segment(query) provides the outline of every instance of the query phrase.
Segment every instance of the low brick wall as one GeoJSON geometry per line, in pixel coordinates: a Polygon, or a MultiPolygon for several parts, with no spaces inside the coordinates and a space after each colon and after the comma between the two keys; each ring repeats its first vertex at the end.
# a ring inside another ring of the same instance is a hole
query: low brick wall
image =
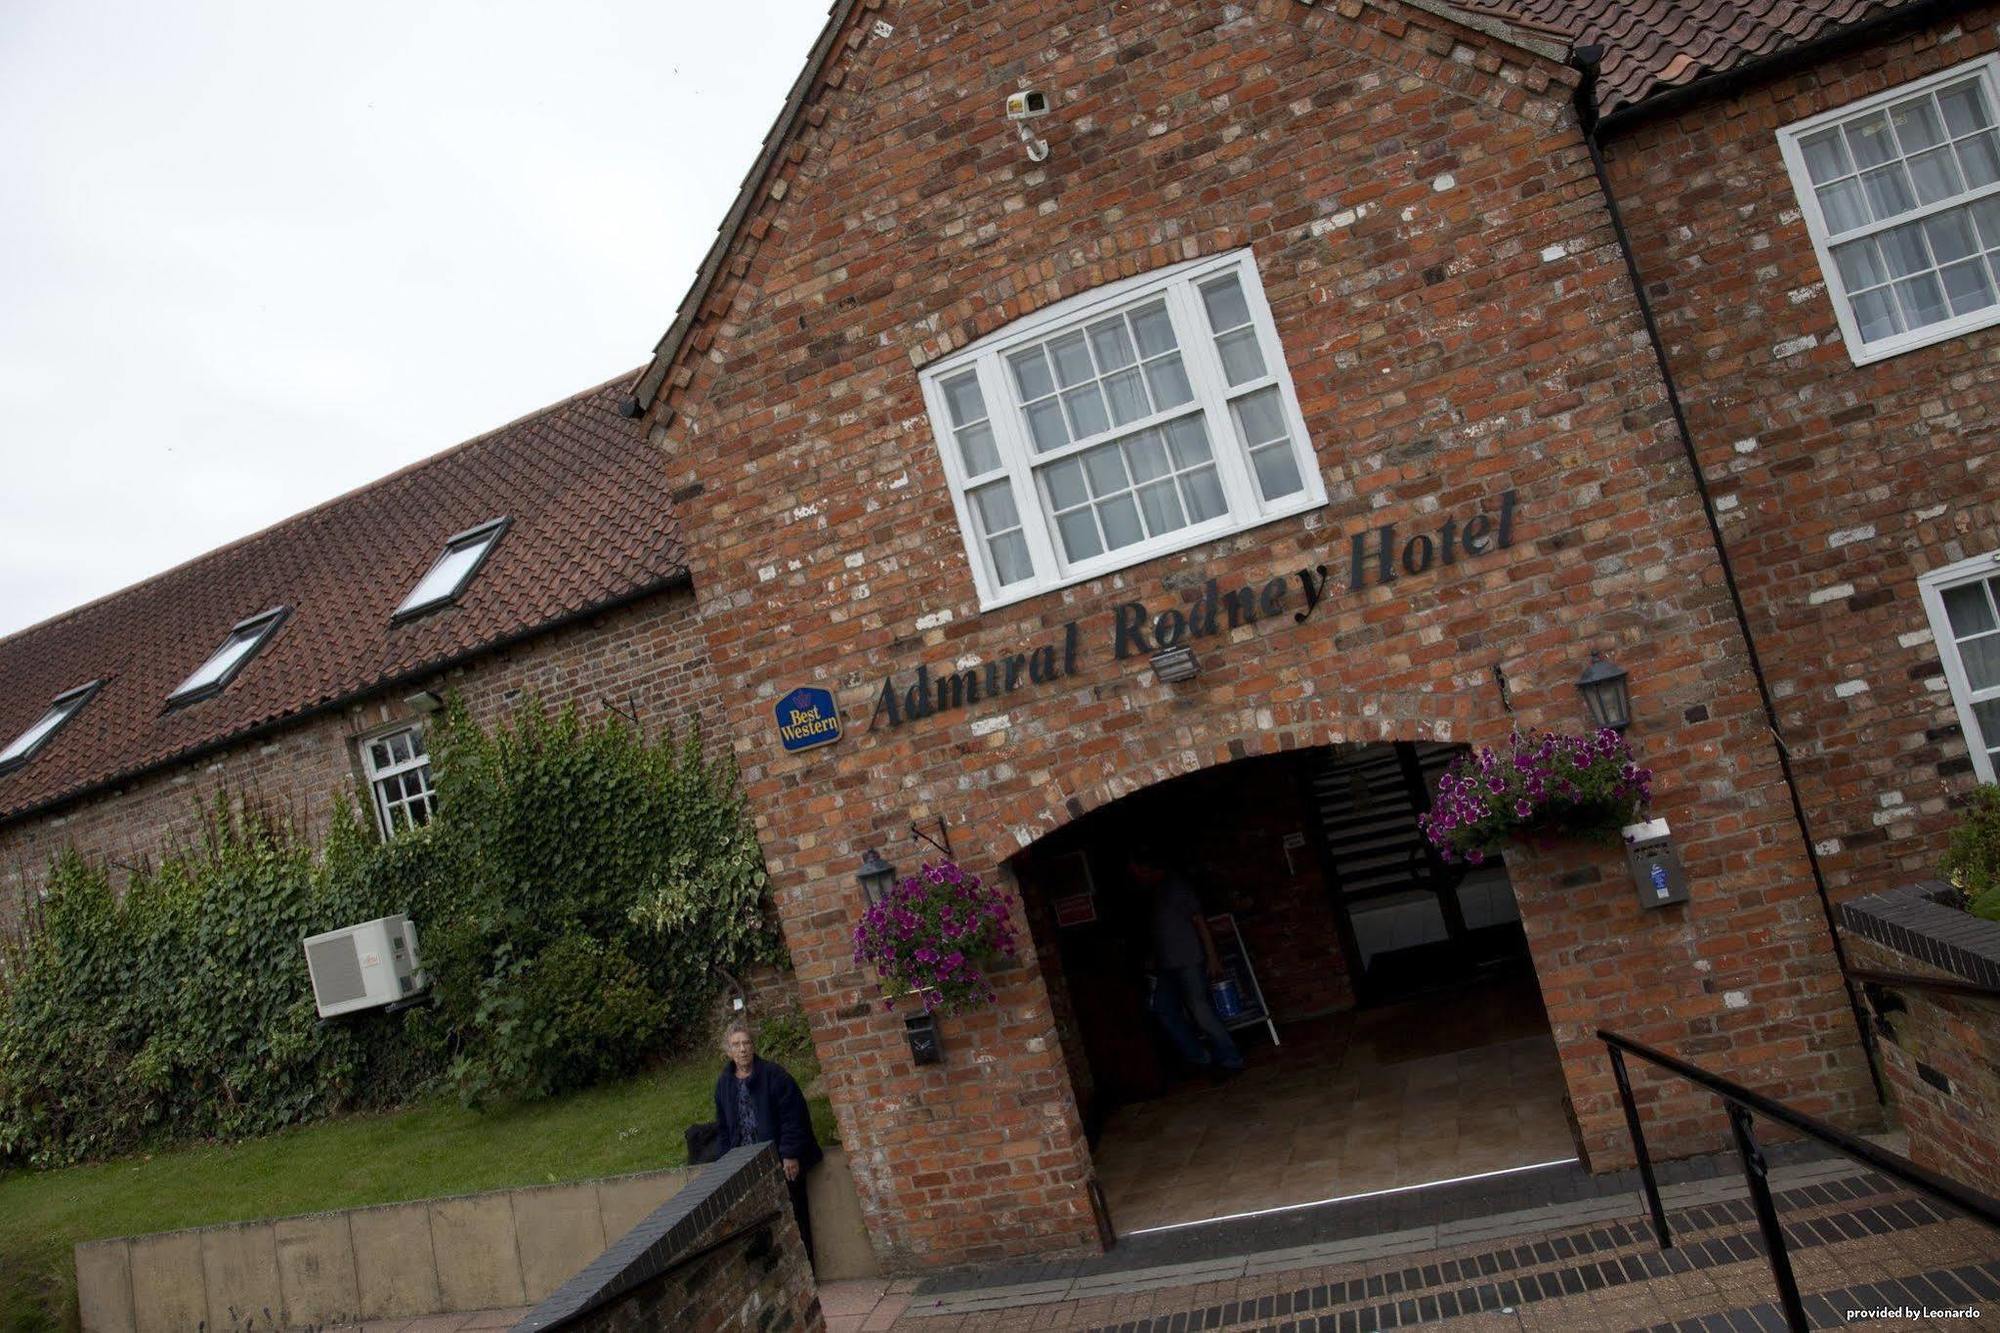
{"type": "MultiPolygon", "coordinates": [[[[2000,997],[1961,996],[1907,986],[1886,988],[1894,998],[1888,1020],[1892,1033],[1878,1042],[1885,1076],[1916,1163],[2000,1197],[2000,997]]],[[[1934,901],[1948,886],[1930,881],[1869,896],[1844,905],[1840,912],[1851,966],[2000,986],[2000,923],[1987,922],[1934,901]]]]}
{"type": "MultiPolygon", "coordinates": [[[[226,1333],[514,1307],[543,1300],[681,1191],[697,1172],[678,1169],[544,1187],[528,1188],[90,1242],[74,1250],[83,1333],[226,1333]]],[[[873,1276],[877,1271],[844,1152],[832,1148],[809,1180],[820,1275],[827,1279],[873,1276]]]]}
{"type": "Polygon", "coordinates": [[[826,1328],[814,1280],[792,1212],[779,1160],[770,1144],[738,1147],[711,1166],[515,1326],[517,1330],[565,1329],[585,1333],[624,1333],[656,1329],[755,1330],[761,1333],[815,1333],[826,1328]]]}

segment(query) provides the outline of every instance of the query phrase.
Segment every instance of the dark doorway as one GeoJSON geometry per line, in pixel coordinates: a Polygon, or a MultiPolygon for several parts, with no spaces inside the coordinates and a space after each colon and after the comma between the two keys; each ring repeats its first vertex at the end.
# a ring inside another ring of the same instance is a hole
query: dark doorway
{"type": "Polygon", "coordinates": [[[1117,1230],[1128,1232],[1565,1159],[1573,1155],[1561,1070],[1502,865],[1464,876],[1429,856],[1416,823],[1452,748],[1379,744],[1252,758],[1141,790],[1039,841],[1014,860],[1070,1074],[1117,1230]],[[1170,849],[1176,872],[1195,888],[1219,946],[1226,937],[1247,1012],[1229,1026],[1248,1071],[1226,1081],[1188,1065],[1156,1016],[1149,990],[1153,892],[1128,874],[1126,850],[1139,841],[1170,849]]]}

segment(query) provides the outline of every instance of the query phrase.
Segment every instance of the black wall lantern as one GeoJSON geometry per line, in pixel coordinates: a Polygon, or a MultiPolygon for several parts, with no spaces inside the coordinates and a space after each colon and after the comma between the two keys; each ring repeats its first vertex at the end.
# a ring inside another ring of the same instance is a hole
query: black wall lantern
{"type": "Polygon", "coordinates": [[[1576,683],[1595,726],[1623,732],[1631,720],[1626,671],[1593,650],[1588,665],[1576,683]]]}
{"type": "Polygon", "coordinates": [[[865,854],[857,878],[863,889],[866,903],[871,906],[879,902],[886,896],[896,877],[895,867],[881,859],[878,849],[870,848],[865,854]]]}

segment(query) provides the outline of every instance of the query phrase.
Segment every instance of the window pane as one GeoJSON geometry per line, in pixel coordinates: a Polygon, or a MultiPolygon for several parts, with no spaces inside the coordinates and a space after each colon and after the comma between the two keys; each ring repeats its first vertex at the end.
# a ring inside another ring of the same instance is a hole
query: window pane
{"type": "Polygon", "coordinates": [[[1992,117],[1976,78],[1952,86],[1939,92],[1938,97],[1947,127],[1952,135],[1959,136],[1992,124],[1992,117]]]}
{"type": "Polygon", "coordinates": [[[1818,185],[1851,173],[1853,169],[1838,126],[1818,132],[1801,140],[1801,149],[1811,180],[1818,185]]]}
{"type": "Polygon", "coordinates": [[[947,405],[953,424],[959,426],[984,419],[987,414],[975,372],[969,372],[945,382],[943,387],[947,405]]]}
{"type": "Polygon", "coordinates": [[[1053,392],[1055,386],[1041,348],[1035,347],[1012,355],[1009,359],[1021,400],[1025,402],[1044,397],[1053,392]]]}
{"type": "Polygon", "coordinates": [[[1960,638],[1990,631],[1996,628],[1995,617],[1982,581],[1954,586],[1943,591],[1942,598],[1954,636],[1960,638]]]}
{"type": "Polygon", "coordinates": [[[1906,155],[1913,155],[1925,149],[1937,146],[1945,138],[1941,120],[1930,96],[1927,94],[1892,106],[1890,114],[1902,152],[1906,155]]]}
{"type": "Polygon", "coordinates": [[[1047,345],[1054,362],[1058,381],[1066,387],[1088,382],[1095,376],[1082,333],[1073,333],[1054,340],[1047,345]]]}
{"type": "Polygon", "coordinates": [[[1926,274],[1916,278],[1897,282],[1894,287],[1906,319],[1913,328],[1937,322],[1949,317],[1949,309],[1946,303],[1941,285],[1934,275],[1926,274]]]}
{"type": "Polygon", "coordinates": [[[1158,431],[1148,430],[1125,444],[1127,462],[1135,480],[1142,482],[1152,481],[1166,475],[1170,469],[1164,442],[1158,431]]]}
{"type": "Polygon", "coordinates": [[[1174,465],[1178,468],[1188,468],[1212,461],[1212,452],[1201,416],[1193,416],[1174,421],[1165,428],[1174,465]]]}
{"type": "Polygon", "coordinates": [[[1980,748],[1990,750],[2000,745],[2000,700],[1991,700],[1973,704],[1976,725],[1980,733],[1976,742],[1980,748]]]}
{"type": "Polygon", "coordinates": [[[1876,242],[1870,238],[1862,239],[1835,247],[1832,251],[1843,285],[1851,292],[1881,284],[1888,279],[1876,242]]]}
{"type": "Polygon", "coordinates": [[[1107,548],[1114,549],[1134,544],[1144,539],[1145,534],[1137,506],[1130,493],[1116,496],[1098,506],[1098,514],[1103,527],[1107,548]]]}
{"type": "Polygon", "coordinates": [[[1915,196],[1906,170],[1902,164],[1898,163],[1878,170],[1867,172],[1861,177],[1873,216],[1878,222],[1896,216],[1915,206],[1915,196]]]}
{"type": "Polygon", "coordinates": [[[1141,356],[1150,358],[1176,349],[1178,345],[1164,302],[1154,302],[1131,313],[1131,319],[1141,356]]]}
{"type": "MultiPolygon", "coordinates": [[[[1970,688],[1976,692],[2000,686],[2000,635],[1986,635],[1961,642],[1958,646],[1962,665],[1970,688]]],[[[2000,733],[1989,733],[1989,744],[2000,744],[2000,733]]]]}
{"type": "Polygon", "coordinates": [[[991,539],[989,545],[993,563],[993,576],[997,585],[1006,586],[1032,577],[1032,563],[1024,534],[1017,530],[991,539]]]}
{"type": "Polygon", "coordinates": [[[1137,493],[1148,531],[1155,535],[1180,529],[1188,524],[1174,482],[1168,480],[1144,486],[1137,493]]]}
{"type": "Polygon", "coordinates": [[[1103,546],[1098,535],[1093,511],[1087,507],[1057,517],[1057,524],[1066,559],[1072,563],[1094,557],[1102,552],[1103,546]]]}
{"type": "Polygon", "coordinates": [[[1151,410],[1140,371],[1134,369],[1121,371],[1103,381],[1113,423],[1122,425],[1148,415],[1151,410]]]}
{"type": "Polygon", "coordinates": [[[1031,435],[1038,450],[1044,451],[1062,446],[1069,442],[1069,436],[1058,401],[1050,399],[1026,408],[1031,435]]]}
{"type": "Polygon", "coordinates": [[[1928,219],[1923,225],[1936,262],[1943,264],[1966,258],[1974,254],[1977,248],[1971,229],[1969,211],[1962,209],[1954,209],[1928,219]]]}
{"type": "Polygon", "coordinates": [[[967,476],[977,477],[1000,467],[1000,460],[990,424],[983,423],[958,431],[957,438],[967,476]]]}
{"type": "Polygon", "coordinates": [[[1958,154],[1969,188],[1980,188],[2000,181],[2000,134],[1989,131],[1959,142],[1956,146],[1958,154]]]}
{"type": "Polygon", "coordinates": [[[1137,359],[1122,316],[1091,325],[1088,331],[1100,370],[1108,371],[1130,365],[1137,359]]]}
{"type": "MultiPolygon", "coordinates": [[[[411,741],[411,748],[414,755],[420,757],[427,755],[427,749],[422,731],[414,728],[409,734],[411,741]]],[[[426,779],[428,783],[428,769],[424,769],[426,779]]]]}
{"type": "Polygon", "coordinates": [[[223,678],[250,650],[256,641],[258,629],[232,635],[221,648],[176,690],[177,694],[211,685],[223,678]]]}
{"type": "Polygon", "coordinates": [[[1222,517],[1227,508],[1216,470],[1211,466],[1184,474],[1180,477],[1186,507],[1192,522],[1199,523],[1222,517]]]}
{"type": "Polygon", "coordinates": [[[1043,475],[1051,503],[1056,510],[1070,509],[1087,502],[1088,496],[1083,475],[1083,467],[1080,459],[1072,457],[1044,469],[1043,475]]]}
{"type": "Polygon", "coordinates": [[[1090,484],[1091,495],[1101,497],[1128,487],[1130,483],[1125,469],[1121,450],[1115,443],[1094,449],[1082,456],[1090,484]]]}
{"type": "Polygon", "coordinates": [[[1893,160],[1897,155],[1887,118],[1879,111],[1848,122],[1844,126],[1853,157],[1857,165],[1862,168],[1878,167],[1893,160]]]}
{"type": "Polygon", "coordinates": [[[1064,391],[1061,400],[1068,414],[1074,437],[1080,439],[1108,430],[1109,424],[1102,393],[1096,384],[1090,384],[1081,388],[1064,391]]]}
{"type": "Polygon", "coordinates": [[[74,709],[67,706],[52,708],[0,752],[0,762],[14,760],[29,752],[60,725],[74,709]]]}
{"type": "Polygon", "coordinates": [[[400,763],[407,762],[411,757],[408,732],[401,732],[388,737],[389,751],[393,762],[400,763]]]}
{"type": "Polygon", "coordinates": [[[1820,204],[1830,233],[1839,234],[1865,224],[1871,220],[1867,210],[1863,188],[1858,179],[1849,179],[1832,186],[1822,188],[1818,191],[1820,204]]]}
{"type": "Polygon", "coordinates": [[[1290,445],[1286,443],[1253,452],[1252,457],[1262,494],[1267,502],[1296,493],[1304,487],[1290,445]]]}
{"type": "Polygon", "coordinates": [[[1970,208],[1982,245],[1988,249],[2000,248],[2000,195],[1976,201],[1970,208]]]}
{"type": "Polygon", "coordinates": [[[1218,334],[1238,328],[1250,322],[1247,304],[1236,276],[1232,275],[1204,285],[1201,289],[1212,332],[1218,334]]]}
{"type": "Polygon", "coordinates": [[[412,802],[408,809],[409,818],[412,825],[420,827],[428,823],[430,812],[430,807],[427,801],[412,802]]]}
{"type": "Polygon", "coordinates": [[[1944,268],[1940,274],[1953,314],[1962,315],[1994,305],[1994,292],[1983,261],[1975,259],[1944,268]]]}
{"type": "Polygon", "coordinates": [[[1947,147],[1924,153],[1910,159],[1909,168],[1919,202],[1926,204],[1935,203],[1962,192],[1964,187],[1951,149],[1947,147]]]}
{"type": "Polygon", "coordinates": [[[1009,483],[1005,481],[980,488],[971,493],[982,531],[989,534],[996,534],[1019,526],[1019,519],[1009,483]]]}
{"type": "Polygon", "coordinates": [[[449,549],[411,591],[398,609],[409,609],[423,606],[454,596],[497,534],[488,534],[449,549]]]}
{"type": "Polygon", "coordinates": [[[1856,319],[1863,342],[1873,341],[1902,331],[1900,315],[1888,289],[1882,288],[1865,294],[1855,299],[1854,303],[1856,319]]]}
{"type": "Polygon", "coordinates": [[[1232,408],[1240,438],[1246,447],[1253,446],[1284,438],[1287,432],[1276,386],[1246,396],[1233,404],[1232,408]]]}
{"type": "Polygon", "coordinates": [[[1145,373],[1158,409],[1165,410],[1192,401],[1193,397],[1192,389],[1178,353],[1146,365],[1145,373]]]}
{"type": "Polygon", "coordinates": [[[1908,224],[1880,234],[1881,249],[1891,276],[1904,277],[1923,272],[1930,267],[1930,260],[1924,242],[1920,224],[1908,224]]]}
{"type": "Polygon", "coordinates": [[[388,746],[383,741],[376,741],[370,747],[370,754],[373,765],[377,771],[388,768],[392,763],[388,746]]]}
{"type": "Polygon", "coordinates": [[[1227,380],[1232,386],[1262,377],[1265,372],[1264,361],[1257,343],[1255,329],[1246,328],[1233,333],[1226,334],[1216,340],[1222,359],[1227,380]]]}

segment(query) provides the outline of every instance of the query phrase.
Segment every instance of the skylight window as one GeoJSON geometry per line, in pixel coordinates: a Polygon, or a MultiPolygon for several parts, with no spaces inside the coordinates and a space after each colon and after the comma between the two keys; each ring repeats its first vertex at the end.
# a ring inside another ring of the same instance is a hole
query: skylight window
{"type": "Polygon", "coordinates": [[[451,603],[457,598],[490,554],[509,524],[507,518],[497,518],[451,537],[437,560],[412,589],[394,613],[393,620],[406,619],[451,603]]]}
{"type": "Polygon", "coordinates": [[[169,696],[169,704],[187,703],[210,697],[221,692],[278,627],[288,613],[287,608],[279,607],[242,621],[233,628],[221,647],[169,696]]]}
{"type": "Polygon", "coordinates": [[[24,764],[72,717],[81,709],[102,683],[95,681],[57,696],[48,710],[35,723],[0,750],[0,773],[5,773],[24,764]]]}

